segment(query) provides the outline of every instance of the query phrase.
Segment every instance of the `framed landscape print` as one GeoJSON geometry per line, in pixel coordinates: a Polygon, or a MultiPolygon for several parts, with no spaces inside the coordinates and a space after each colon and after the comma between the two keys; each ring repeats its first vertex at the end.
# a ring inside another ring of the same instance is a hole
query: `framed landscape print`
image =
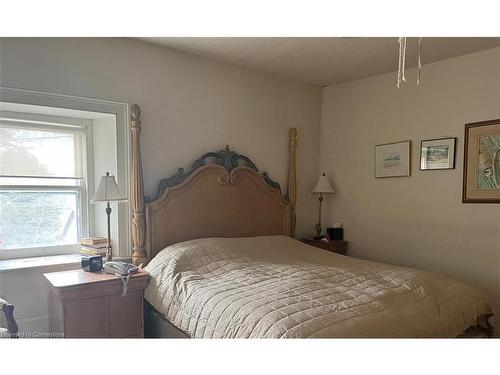
{"type": "Polygon", "coordinates": [[[464,156],[463,187],[463,192],[462,203],[500,203],[500,119],[466,124],[465,129],[464,156]]]}
{"type": "Polygon", "coordinates": [[[420,170],[428,170],[451,169],[455,169],[455,154],[456,138],[445,138],[421,141],[420,164],[420,170]]]}
{"type": "Polygon", "coordinates": [[[377,178],[410,176],[411,166],[411,158],[410,153],[411,141],[402,141],[393,143],[377,145],[375,147],[375,177],[377,178]]]}

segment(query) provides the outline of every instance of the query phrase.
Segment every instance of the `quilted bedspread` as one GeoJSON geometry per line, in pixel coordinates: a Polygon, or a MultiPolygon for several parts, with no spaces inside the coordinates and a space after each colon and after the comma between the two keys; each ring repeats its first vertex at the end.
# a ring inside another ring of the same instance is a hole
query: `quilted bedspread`
{"type": "Polygon", "coordinates": [[[469,327],[477,324],[478,317],[493,312],[490,303],[480,291],[461,282],[429,272],[367,261],[336,254],[310,246],[284,235],[247,238],[211,238],[187,241],[170,246],[160,252],[145,268],[152,275],[144,296],[152,305],[175,325],[193,338],[296,338],[319,337],[331,338],[352,337],[456,337],[469,327]]]}

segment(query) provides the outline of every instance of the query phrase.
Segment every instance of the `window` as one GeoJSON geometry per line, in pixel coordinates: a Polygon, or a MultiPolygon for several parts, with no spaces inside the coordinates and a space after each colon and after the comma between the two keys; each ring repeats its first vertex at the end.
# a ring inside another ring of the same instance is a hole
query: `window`
{"type": "MultiPolygon", "coordinates": [[[[93,195],[100,177],[109,172],[115,175],[121,193],[127,198],[129,175],[129,116],[127,104],[65,95],[0,87],[0,260],[80,252],[79,240],[83,236],[107,236],[107,218],[104,203],[91,204],[89,200],[93,195]]],[[[111,216],[111,237],[114,244],[113,253],[117,256],[130,256],[130,216],[128,200],[118,203],[111,203],[113,210],[111,216]]]]}
{"type": "Polygon", "coordinates": [[[27,256],[57,254],[77,251],[80,237],[88,234],[87,161],[86,157],[87,127],[70,125],[0,120],[0,250],[15,250],[27,256]]]}

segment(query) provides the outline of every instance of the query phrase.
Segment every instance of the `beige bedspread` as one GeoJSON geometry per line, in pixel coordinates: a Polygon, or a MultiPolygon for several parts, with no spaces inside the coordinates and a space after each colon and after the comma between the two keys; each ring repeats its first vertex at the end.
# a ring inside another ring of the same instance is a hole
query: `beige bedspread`
{"type": "Polygon", "coordinates": [[[366,261],[325,251],[284,236],[248,238],[213,238],[188,241],[170,246],[158,254],[146,267],[151,276],[145,295],[146,299],[175,325],[193,338],[239,338],[374,337],[455,337],[477,322],[478,317],[492,312],[491,305],[485,296],[477,289],[452,279],[428,272],[366,261]]]}

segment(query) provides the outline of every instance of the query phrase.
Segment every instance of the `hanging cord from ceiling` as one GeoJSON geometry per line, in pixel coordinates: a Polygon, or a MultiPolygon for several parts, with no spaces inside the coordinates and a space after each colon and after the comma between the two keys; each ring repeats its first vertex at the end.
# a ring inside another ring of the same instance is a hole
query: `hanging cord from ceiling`
{"type": "Polygon", "coordinates": [[[420,85],[421,79],[422,66],[421,61],[421,53],[422,41],[422,37],[420,37],[418,43],[418,51],[417,70],[417,80],[416,82],[418,87],[420,85]]]}
{"type": "Polygon", "coordinates": [[[397,86],[399,89],[401,82],[406,81],[404,73],[405,68],[406,54],[406,37],[399,37],[398,40],[398,65],[397,82],[397,86]]]}
{"type": "MultiPolygon", "coordinates": [[[[397,83],[397,88],[400,88],[401,82],[406,82],[405,72],[406,58],[407,41],[407,37],[398,37],[398,60],[397,83]]],[[[422,37],[420,37],[418,42],[417,71],[417,78],[416,83],[419,87],[421,80],[421,74],[422,70],[421,59],[421,55],[422,37]]]]}

